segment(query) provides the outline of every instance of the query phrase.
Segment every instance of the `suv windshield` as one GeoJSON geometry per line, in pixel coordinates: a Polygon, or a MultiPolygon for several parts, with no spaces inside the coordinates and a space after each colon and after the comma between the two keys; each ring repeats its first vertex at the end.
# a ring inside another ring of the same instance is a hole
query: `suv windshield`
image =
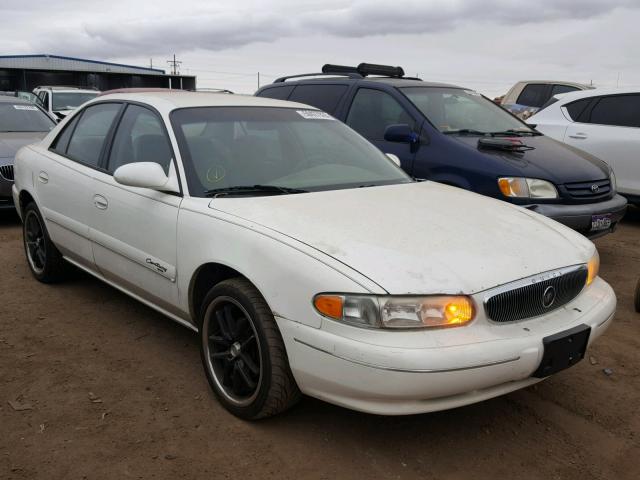
{"type": "Polygon", "coordinates": [[[171,119],[185,166],[190,191],[193,196],[203,196],[218,191],[227,191],[234,187],[246,187],[235,191],[239,193],[260,195],[270,192],[287,193],[287,189],[314,191],[413,182],[410,178],[380,151],[349,128],[326,113],[314,110],[297,110],[288,108],[242,107],[198,107],[181,109],[172,112],[171,119]],[[247,187],[261,186],[253,189],[247,187]]]}
{"type": "Polygon", "coordinates": [[[47,132],[55,126],[55,122],[51,119],[36,106],[24,103],[8,103],[2,102],[0,105],[0,132],[47,132]]]}
{"type": "Polygon", "coordinates": [[[535,133],[533,130],[495,104],[473,91],[456,88],[426,87],[401,87],[401,91],[426,117],[434,126],[444,133],[454,133],[479,134],[509,132],[535,133]]]}
{"type": "Polygon", "coordinates": [[[95,92],[53,92],[52,97],[52,110],[54,111],[69,110],[74,109],[84,103],[96,97],[99,93],[95,92]]]}

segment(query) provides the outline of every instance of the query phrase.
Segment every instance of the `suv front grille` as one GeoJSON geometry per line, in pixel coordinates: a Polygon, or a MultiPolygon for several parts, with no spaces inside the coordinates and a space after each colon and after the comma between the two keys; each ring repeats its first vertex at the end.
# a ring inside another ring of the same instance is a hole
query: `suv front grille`
{"type": "Polygon", "coordinates": [[[587,269],[585,265],[558,270],[515,282],[496,289],[494,294],[485,300],[485,311],[490,319],[497,322],[509,322],[539,316],[557,309],[563,306],[575,298],[585,286],[587,278],[587,269]]]}
{"type": "Polygon", "coordinates": [[[595,181],[583,182],[568,183],[564,185],[568,193],[572,198],[580,200],[595,200],[605,198],[611,194],[611,185],[609,179],[595,181]]]}
{"type": "Polygon", "coordinates": [[[14,170],[13,165],[3,165],[1,166],[0,167],[0,176],[5,179],[8,180],[13,181],[14,179],[14,170]]]}

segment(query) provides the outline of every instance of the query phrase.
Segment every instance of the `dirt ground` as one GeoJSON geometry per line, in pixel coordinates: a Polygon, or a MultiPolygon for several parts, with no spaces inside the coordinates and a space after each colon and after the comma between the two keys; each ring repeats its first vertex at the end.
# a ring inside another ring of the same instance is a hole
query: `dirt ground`
{"type": "Polygon", "coordinates": [[[640,274],[640,211],[631,212],[616,233],[597,241],[602,261],[601,275],[615,287],[619,302],[616,320],[581,363],[533,387],[475,405],[446,412],[408,417],[381,417],[357,413],[306,397],[295,409],[279,417],[253,424],[236,419],[219,406],[209,390],[200,362],[196,335],[82,272],[68,282],[54,286],[41,285],[31,277],[23,254],[19,220],[13,215],[0,215],[0,479],[252,478],[333,479],[337,478],[390,479],[640,479],[640,314],[633,312],[633,291],[640,274]]]}

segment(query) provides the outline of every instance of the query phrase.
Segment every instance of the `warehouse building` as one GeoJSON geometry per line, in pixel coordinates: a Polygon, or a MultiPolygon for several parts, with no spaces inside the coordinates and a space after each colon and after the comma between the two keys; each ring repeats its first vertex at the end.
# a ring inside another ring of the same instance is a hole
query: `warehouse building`
{"type": "Polygon", "coordinates": [[[196,90],[196,76],[167,74],[164,70],[154,68],[133,66],[107,62],[60,56],[39,54],[40,55],[12,55],[0,56],[0,90],[18,90],[31,91],[35,87],[44,85],[53,86],[75,86],[89,88],[96,88],[103,91],[118,88],[142,87],[169,88],[192,90],[196,90]]]}

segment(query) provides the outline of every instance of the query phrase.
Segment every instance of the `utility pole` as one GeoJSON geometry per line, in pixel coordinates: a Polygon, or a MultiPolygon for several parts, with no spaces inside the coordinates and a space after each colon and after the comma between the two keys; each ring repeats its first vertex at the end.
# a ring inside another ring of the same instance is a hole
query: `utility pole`
{"type": "Polygon", "coordinates": [[[153,60],[154,59],[150,58],[150,68],[153,68],[153,60]]]}
{"type": "Polygon", "coordinates": [[[260,87],[260,72],[257,72],[257,78],[258,86],[258,90],[260,87]]]}
{"type": "Polygon", "coordinates": [[[183,61],[178,61],[176,60],[176,56],[174,53],[173,58],[173,60],[168,60],[167,63],[171,66],[172,70],[172,75],[178,75],[179,73],[179,66],[182,62],[183,61]]]}

